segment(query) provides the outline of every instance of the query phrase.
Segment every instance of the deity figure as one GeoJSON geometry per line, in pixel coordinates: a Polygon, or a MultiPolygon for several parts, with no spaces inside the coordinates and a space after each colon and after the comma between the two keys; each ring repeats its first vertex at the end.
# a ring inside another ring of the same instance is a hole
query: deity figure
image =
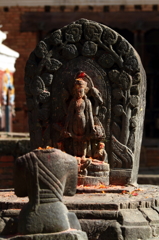
{"type": "Polygon", "coordinates": [[[87,87],[87,82],[85,81],[81,78],[77,78],[75,81],[73,89],[73,94],[74,96],[69,105],[67,117],[65,127],[65,132],[69,133],[69,136],[73,138],[73,142],[74,154],[75,156],[79,156],[83,158],[87,155],[90,149],[90,140],[93,135],[95,135],[95,129],[92,110],[92,106],[91,101],[87,98],[86,93],[87,93],[89,89],[87,87]]]}
{"type": "MultiPolygon", "coordinates": [[[[101,94],[98,89],[94,87],[92,80],[85,72],[81,72],[77,73],[75,79],[72,91],[73,98],[72,98],[67,109],[67,115],[65,125],[63,131],[63,136],[66,138],[72,138],[73,146],[73,155],[79,157],[83,160],[87,157],[92,157],[92,139],[97,140],[105,138],[105,132],[101,122],[98,117],[99,109],[101,104],[103,104],[103,100],[101,94]]],[[[65,90],[65,98],[67,94],[67,98],[68,100],[68,95],[65,90]]]]}

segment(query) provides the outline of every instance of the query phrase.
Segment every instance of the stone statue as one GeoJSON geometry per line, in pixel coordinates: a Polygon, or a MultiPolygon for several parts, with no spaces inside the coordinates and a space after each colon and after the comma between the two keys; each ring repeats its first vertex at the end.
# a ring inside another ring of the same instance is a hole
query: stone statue
{"type": "MultiPolygon", "coordinates": [[[[118,176],[120,175],[120,185],[136,184],[139,162],[145,106],[145,100],[146,78],[140,59],[134,48],[119,34],[108,27],[96,22],[85,19],[81,19],[53,32],[39,43],[31,54],[27,62],[25,72],[25,87],[27,103],[29,114],[29,124],[32,148],[51,146],[56,147],[60,147],[69,154],[83,158],[94,158],[93,155],[99,142],[105,142],[105,150],[107,154],[108,163],[110,164],[110,184],[119,184],[118,176]]],[[[108,169],[103,163],[102,169],[108,169]]],[[[89,168],[91,168],[91,163],[87,169],[89,175],[89,168]]]]}
{"type": "Polygon", "coordinates": [[[93,118],[92,107],[90,100],[88,99],[86,95],[86,91],[88,91],[87,84],[82,78],[77,78],[75,81],[73,90],[74,96],[69,105],[68,112],[66,120],[65,131],[68,131],[70,135],[73,139],[74,155],[76,156],[80,156],[83,158],[85,158],[87,154],[87,150],[89,145],[89,141],[95,132],[94,122],[93,118]]]}
{"type": "Polygon", "coordinates": [[[15,194],[20,197],[29,196],[29,201],[23,208],[20,213],[19,220],[19,225],[18,230],[19,234],[29,234],[52,233],[58,233],[72,229],[77,229],[80,233],[82,232],[84,239],[87,239],[85,234],[81,231],[80,225],[75,214],[68,211],[65,205],[63,204],[62,199],[63,194],[69,196],[74,195],[76,191],[77,177],[77,160],[73,157],[57,149],[49,148],[51,149],[38,149],[31,152],[18,158],[15,163],[15,194]]]}

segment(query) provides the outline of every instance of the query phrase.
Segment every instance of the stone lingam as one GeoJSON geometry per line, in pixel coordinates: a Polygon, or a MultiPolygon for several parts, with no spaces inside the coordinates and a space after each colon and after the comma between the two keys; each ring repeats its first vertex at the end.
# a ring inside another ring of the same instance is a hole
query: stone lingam
{"type": "Polygon", "coordinates": [[[15,240],[25,239],[29,240],[33,239],[38,240],[42,239],[59,240],[72,240],[76,239],[83,240],[88,240],[85,232],[81,231],[80,225],[76,216],[73,212],[69,212],[63,203],[62,198],[63,194],[67,196],[72,196],[76,193],[77,177],[77,162],[75,158],[57,149],[50,148],[48,149],[38,149],[31,152],[18,158],[15,163],[15,194],[20,197],[29,196],[29,201],[22,209],[19,216],[18,235],[12,238],[15,240]]]}

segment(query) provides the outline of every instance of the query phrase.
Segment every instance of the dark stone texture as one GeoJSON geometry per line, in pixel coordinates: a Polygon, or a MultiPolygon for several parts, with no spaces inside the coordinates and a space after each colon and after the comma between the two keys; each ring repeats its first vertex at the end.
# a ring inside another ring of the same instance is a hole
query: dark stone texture
{"type": "Polygon", "coordinates": [[[72,211],[76,214],[79,219],[108,219],[112,220],[113,219],[117,219],[118,215],[118,211],[108,210],[96,210],[92,211],[88,210],[70,210],[72,211]]]}
{"type": "Polygon", "coordinates": [[[80,229],[80,226],[75,214],[73,213],[69,213],[65,205],[63,204],[62,199],[63,194],[69,196],[74,195],[76,191],[77,177],[77,160],[72,156],[65,153],[60,150],[51,148],[52,149],[39,150],[35,150],[23,156],[18,158],[15,162],[15,171],[14,175],[15,181],[15,194],[20,197],[29,196],[29,201],[22,209],[19,215],[18,233],[25,235],[30,234],[45,233],[49,233],[60,232],[65,231],[71,228],[80,229]]]}
{"type": "Polygon", "coordinates": [[[131,178],[132,172],[131,170],[119,169],[121,170],[116,169],[112,169],[110,172],[110,183],[114,185],[118,184],[119,185],[125,185],[130,183],[131,182],[131,178]]]}
{"type": "Polygon", "coordinates": [[[121,221],[122,225],[127,226],[148,226],[148,224],[146,220],[143,216],[138,210],[139,209],[125,209],[120,211],[121,221]]]}
{"type": "Polygon", "coordinates": [[[9,209],[5,210],[2,210],[1,216],[4,217],[16,216],[19,215],[20,211],[19,209],[9,209]]]}
{"type": "MultiPolygon", "coordinates": [[[[27,62],[25,70],[25,87],[28,110],[29,110],[29,124],[32,150],[39,147],[53,146],[80,158],[79,163],[79,173],[85,176],[92,175],[92,171],[88,171],[90,158],[99,160],[110,164],[111,170],[125,170],[125,174],[121,176],[122,180],[119,183],[117,173],[110,180],[110,184],[132,184],[136,184],[139,162],[145,104],[146,80],[145,73],[142,66],[140,58],[132,46],[121,36],[116,32],[108,27],[98,23],[85,19],[80,19],[52,33],[40,42],[30,56],[27,62]],[[126,174],[130,170],[130,177],[126,174]],[[99,143],[103,144],[102,148],[99,143]]],[[[96,177],[100,177],[104,174],[98,172],[96,177]]]]}
{"type": "Polygon", "coordinates": [[[106,238],[110,240],[123,240],[122,233],[120,226],[120,224],[113,220],[111,220],[107,221],[102,219],[98,220],[93,219],[91,220],[87,220],[81,219],[80,222],[82,229],[87,232],[88,238],[92,240],[94,239],[105,240],[106,238]]]}
{"type": "Polygon", "coordinates": [[[3,235],[8,235],[17,234],[18,224],[18,216],[15,217],[15,216],[11,217],[6,218],[8,217],[3,217],[3,219],[5,223],[5,225],[1,233],[3,235]]]}
{"type": "Polygon", "coordinates": [[[135,227],[131,226],[127,226],[125,227],[126,226],[122,227],[123,236],[125,240],[135,240],[142,239],[146,240],[151,238],[152,236],[152,231],[150,227],[151,226],[133,226],[135,227]]]}

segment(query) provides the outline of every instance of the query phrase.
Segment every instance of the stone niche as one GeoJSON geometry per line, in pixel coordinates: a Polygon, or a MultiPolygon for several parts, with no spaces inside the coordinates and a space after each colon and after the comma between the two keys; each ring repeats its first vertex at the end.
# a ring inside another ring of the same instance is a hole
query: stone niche
{"type": "Polygon", "coordinates": [[[79,172],[91,177],[96,177],[105,179],[104,185],[114,184],[119,185],[132,184],[136,184],[139,162],[145,107],[146,77],[140,58],[134,49],[123,37],[113,30],[106,26],[86,19],[80,19],[52,33],[39,43],[31,54],[27,62],[25,70],[25,87],[29,118],[29,125],[32,149],[49,146],[61,149],[63,151],[77,157],[79,161],[79,172]],[[102,161],[104,164],[97,164],[102,161]]]}

